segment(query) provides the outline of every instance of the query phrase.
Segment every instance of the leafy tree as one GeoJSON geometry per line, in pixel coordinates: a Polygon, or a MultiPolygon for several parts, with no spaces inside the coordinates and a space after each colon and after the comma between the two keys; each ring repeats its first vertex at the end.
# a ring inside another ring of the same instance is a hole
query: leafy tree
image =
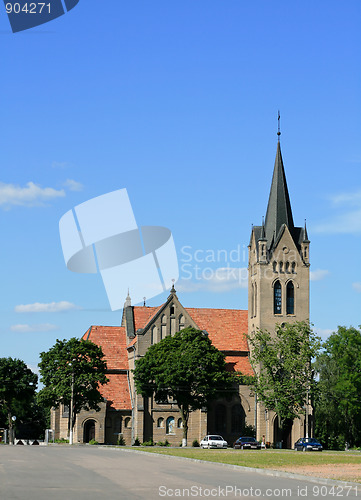
{"type": "Polygon", "coordinates": [[[190,412],[206,406],[220,394],[234,390],[233,377],[226,370],[224,355],[214,347],[207,334],[201,331],[189,327],[178,332],[173,336],[169,336],[158,343],[151,346],[147,351],[144,357],[136,361],[134,376],[135,383],[138,393],[145,397],[150,397],[154,395],[156,400],[163,400],[170,396],[176,401],[179,408],[183,424],[183,446],[187,446],[188,421],[190,412]]]}
{"type": "Polygon", "coordinates": [[[277,325],[274,334],[264,330],[257,330],[254,335],[248,337],[251,348],[251,360],[256,371],[254,385],[258,399],[262,401],[267,409],[275,411],[278,416],[281,429],[287,421],[297,418],[304,412],[304,408],[308,403],[314,390],[313,373],[311,367],[311,361],[316,355],[320,348],[320,339],[313,333],[308,322],[298,322],[277,325]]]}
{"type": "Polygon", "coordinates": [[[9,429],[9,441],[12,445],[14,437],[14,424],[13,417],[19,418],[26,414],[29,405],[34,399],[38,379],[37,375],[28,368],[23,360],[8,358],[0,358],[0,404],[2,413],[6,416],[7,422],[9,429]]]}
{"type": "Polygon", "coordinates": [[[315,402],[316,430],[317,435],[327,448],[342,448],[347,441],[351,446],[361,446],[361,431],[360,427],[361,415],[361,330],[351,327],[339,326],[338,331],[332,334],[323,345],[324,350],[316,360],[315,367],[319,377],[317,396],[315,402]]]}
{"type": "Polygon", "coordinates": [[[41,380],[45,387],[39,392],[39,402],[45,406],[57,408],[61,404],[69,406],[69,431],[73,429],[77,414],[83,409],[87,410],[91,409],[100,410],[99,403],[104,400],[99,391],[99,386],[109,382],[105,375],[107,365],[101,347],[88,340],[81,340],[73,338],[69,340],[57,340],[55,345],[49,351],[40,353],[41,362],[39,364],[41,380]],[[73,403],[73,407],[71,412],[71,400],[73,403]],[[72,413],[73,418],[71,423],[70,419],[72,413]]]}

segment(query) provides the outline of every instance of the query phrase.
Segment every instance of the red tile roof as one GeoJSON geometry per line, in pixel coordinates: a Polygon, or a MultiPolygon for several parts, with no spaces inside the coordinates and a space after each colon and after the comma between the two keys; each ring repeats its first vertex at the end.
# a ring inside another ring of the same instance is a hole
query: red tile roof
{"type": "Polygon", "coordinates": [[[221,309],[193,308],[185,308],[197,325],[199,329],[207,331],[212,342],[220,351],[249,351],[248,345],[246,337],[248,330],[248,312],[245,310],[221,309]]]}
{"type": "Polygon", "coordinates": [[[128,360],[126,348],[126,332],[125,327],[105,326],[93,326],[83,335],[83,339],[88,339],[100,346],[101,346],[107,362],[107,366],[108,370],[117,369],[128,369],[128,360]]]}
{"type": "Polygon", "coordinates": [[[161,306],[157,307],[140,306],[136,306],[133,308],[134,318],[134,322],[135,332],[139,329],[141,329],[145,327],[156,313],[163,305],[163,303],[161,306]]]}
{"type": "Polygon", "coordinates": [[[126,373],[111,373],[106,375],[109,380],[108,383],[100,387],[100,391],[102,395],[107,401],[107,406],[118,410],[123,409],[131,409],[131,403],[127,375],[126,373]]]}
{"type": "Polygon", "coordinates": [[[254,372],[252,368],[248,357],[234,355],[236,356],[226,356],[226,370],[230,372],[240,372],[244,375],[248,375],[253,376],[254,372]]]}

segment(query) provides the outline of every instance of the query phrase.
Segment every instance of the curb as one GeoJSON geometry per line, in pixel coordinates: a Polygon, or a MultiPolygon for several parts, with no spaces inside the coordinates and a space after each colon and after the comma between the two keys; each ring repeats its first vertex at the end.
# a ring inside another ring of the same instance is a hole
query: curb
{"type": "Polygon", "coordinates": [[[270,469],[266,469],[242,466],[211,461],[192,458],[182,457],[171,455],[132,449],[110,448],[100,446],[97,448],[110,449],[116,451],[120,451],[132,453],[137,453],[150,456],[148,455],[150,454],[171,459],[190,461],[197,463],[218,465],[224,467],[235,470],[239,470],[243,472],[253,472],[257,474],[276,477],[281,477],[291,479],[295,479],[307,481],[313,483],[324,485],[335,486],[337,485],[342,486],[360,487],[361,492],[361,484],[357,482],[345,481],[327,478],[323,478],[315,476],[310,476],[299,474],[270,469]]]}

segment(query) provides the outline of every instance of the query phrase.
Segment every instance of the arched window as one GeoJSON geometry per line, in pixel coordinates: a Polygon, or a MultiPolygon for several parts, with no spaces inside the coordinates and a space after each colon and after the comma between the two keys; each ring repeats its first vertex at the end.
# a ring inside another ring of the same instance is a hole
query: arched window
{"type": "Polygon", "coordinates": [[[172,417],[168,417],[166,423],[166,434],[174,434],[174,426],[175,422],[174,417],[170,416],[172,417]]]}
{"type": "Polygon", "coordinates": [[[165,315],[163,315],[161,319],[161,331],[160,340],[164,339],[166,337],[167,327],[167,316],[165,315]]]}
{"type": "Polygon", "coordinates": [[[293,261],[291,266],[292,270],[292,274],[295,274],[296,272],[296,263],[294,262],[293,261]]]}
{"type": "Polygon", "coordinates": [[[254,316],[257,316],[257,285],[255,282],[254,287],[254,316]]]}
{"type": "Polygon", "coordinates": [[[156,342],[157,336],[157,327],[155,326],[154,325],[151,331],[151,345],[152,345],[156,342]]]}
{"type": "Polygon", "coordinates": [[[164,418],[160,417],[159,419],[158,417],[157,423],[157,427],[159,428],[163,428],[164,426],[164,418]]]}
{"type": "Polygon", "coordinates": [[[294,286],[292,282],[291,281],[287,284],[286,291],[286,298],[287,296],[286,303],[286,310],[287,314],[289,314],[293,315],[294,313],[294,286]]]}
{"type": "Polygon", "coordinates": [[[282,273],[283,273],[283,262],[280,262],[279,265],[279,272],[282,273]]]}
{"type": "Polygon", "coordinates": [[[175,313],[175,308],[173,304],[170,306],[170,315],[174,315],[175,313]]]}
{"type": "Polygon", "coordinates": [[[277,263],[275,260],[273,263],[273,272],[277,272],[277,263]]]}
{"type": "Polygon", "coordinates": [[[124,427],[126,428],[130,428],[131,426],[131,419],[130,417],[126,417],[124,421],[124,427]]]}
{"type": "Polygon", "coordinates": [[[217,432],[221,433],[226,431],[226,416],[227,411],[225,405],[221,404],[218,404],[215,409],[215,422],[216,432],[217,432]]]}
{"type": "Polygon", "coordinates": [[[285,268],[285,272],[288,273],[290,272],[289,267],[290,267],[290,263],[288,262],[286,262],[285,268]]]}
{"type": "Polygon", "coordinates": [[[176,319],[174,316],[170,318],[170,332],[172,336],[175,334],[176,328],[176,319]]]}
{"type": "Polygon", "coordinates": [[[182,418],[179,418],[177,422],[177,427],[179,428],[183,428],[183,423],[182,418]]]}
{"type": "Polygon", "coordinates": [[[183,317],[182,313],[179,317],[179,331],[183,329],[184,329],[185,325],[184,315],[183,317]]]}
{"type": "Polygon", "coordinates": [[[252,282],[251,293],[251,317],[255,316],[254,315],[254,285],[252,282]]]}
{"type": "Polygon", "coordinates": [[[274,314],[281,314],[282,312],[282,291],[280,282],[277,280],[274,285],[274,314]]]}

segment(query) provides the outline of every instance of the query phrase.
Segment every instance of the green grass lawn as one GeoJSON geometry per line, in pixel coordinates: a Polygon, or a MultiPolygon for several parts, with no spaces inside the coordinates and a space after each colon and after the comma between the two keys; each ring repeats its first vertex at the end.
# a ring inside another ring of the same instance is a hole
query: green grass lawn
{"type": "Polygon", "coordinates": [[[154,453],[177,456],[215,462],[259,468],[279,468],[292,466],[313,465],[322,465],[329,464],[333,466],[345,464],[360,464],[361,468],[361,453],[351,453],[329,451],[304,453],[291,450],[235,450],[231,449],[223,450],[205,450],[198,448],[188,448],[184,449],[180,448],[144,447],[133,447],[132,450],[139,450],[154,453]]]}

